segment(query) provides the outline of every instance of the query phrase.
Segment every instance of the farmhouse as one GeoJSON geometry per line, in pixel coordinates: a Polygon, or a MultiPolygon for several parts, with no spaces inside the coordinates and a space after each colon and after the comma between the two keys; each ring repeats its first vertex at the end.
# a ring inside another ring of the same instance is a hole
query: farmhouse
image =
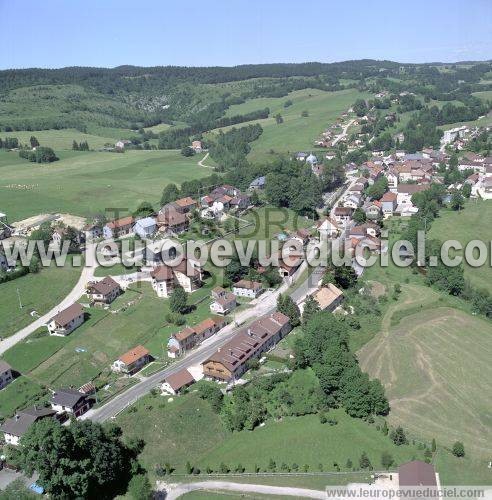
{"type": "Polygon", "coordinates": [[[131,234],[134,221],[133,216],[128,216],[110,222],[106,224],[103,228],[103,234],[104,238],[108,239],[113,238],[119,238],[126,235],[131,234]]]}
{"type": "Polygon", "coordinates": [[[10,365],[6,362],[2,360],[0,360],[0,390],[2,389],[12,382],[14,378],[13,379],[12,369],[10,365]]]}
{"type": "Polygon", "coordinates": [[[238,379],[245,373],[248,368],[247,361],[260,357],[265,352],[271,348],[291,330],[289,318],[280,312],[274,312],[268,316],[260,318],[247,327],[241,330],[230,340],[220,348],[208,359],[202,364],[204,376],[210,379],[229,382],[238,379]]]}
{"type": "Polygon", "coordinates": [[[150,273],[152,286],[158,297],[164,298],[168,297],[176,287],[178,285],[182,286],[186,292],[191,293],[200,287],[202,282],[202,271],[199,263],[194,261],[184,259],[176,266],[172,267],[164,264],[154,268],[150,273]]]}
{"type": "Polygon", "coordinates": [[[51,399],[51,408],[58,414],[68,413],[78,417],[90,409],[90,400],[87,395],[81,393],[75,389],[67,388],[62,388],[54,392],[51,399]]]}
{"type": "Polygon", "coordinates": [[[61,311],[48,322],[47,327],[50,335],[63,336],[69,335],[73,331],[82,324],[84,323],[84,318],[85,314],[82,307],[79,303],[75,303],[61,311]]]}
{"type": "Polygon", "coordinates": [[[162,393],[173,394],[178,394],[191,385],[196,381],[191,374],[187,369],[183,369],[175,373],[166,377],[161,387],[162,393]]]}
{"type": "Polygon", "coordinates": [[[328,217],[318,223],[317,228],[320,238],[321,239],[325,239],[337,236],[340,230],[338,224],[334,220],[328,217]]]}
{"type": "Polygon", "coordinates": [[[232,293],[227,291],[220,287],[216,287],[212,292],[212,297],[214,300],[210,306],[210,309],[213,313],[223,315],[229,314],[237,305],[236,300],[236,296],[232,293]]]}
{"type": "Polygon", "coordinates": [[[119,284],[114,279],[108,276],[97,282],[91,282],[87,285],[86,292],[87,297],[90,299],[93,305],[97,305],[110,304],[119,296],[122,291],[119,284]]]}
{"type": "Polygon", "coordinates": [[[243,279],[232,285],[232,291],[234,295],[239,296],[251,298],[255,298],[259,296],[263,292],[263,288],[262,283],[243,279]]]}
{"type": "Polygon", "coordinates": [[[199,140],[194,140],[196,141],[192,141],[191,146],[195,153],[201,153],[203,150],[202,142],[199,140]]]}
{"type": "Polygon", "coordinates": [[[21,410],[16,413],[14,417],[7,419],[0,427],[0,431],[3,432],[6,444],[17,446],[21,438],[34,423],[46,418],[55,418],[57,412],[50,408],[42,408],[35,406],[34,407],[21,410]]]}
{"type": "Polygon", "coordinates": [[[190,197],[186,197],[177,200],[174,202],[172,204],[179,213],[185,214],[190,212],[198,207],[198,203],[190,197]]]}
{"type": "Polygon", "coordinates": [[[180,234],[184,232],[188,229],[189,225],[189,221],[188,217],[184,214],[180,212],[173,207],[168,207],[160,211],[157,217],[157,224],[159,231],[163,232],[167,232],[173,234],[180,234]]]}
{"type": "Polygon", "coordinates": [[[134,231],[140,238],[145,239],[153,236],[156,231],[157,227],[156,220],[152,217],[147,217],[142,219],[137,220],[134,226],[134,231]]]}
{"type": "Polygon", "coordinates": [[[419,460],[414,460],[403,464],[398,467],[398,477],[399,487],[417,487],[421,486],[430,487],[438,487],[437,475],[433,465],[419,460]]]}
{"type": "Polygon", "coordinates": [[[321,288],[313,294],[313,298],[315,299],[319,306],[321,311],[327,310],[332,311],[339,306],[343,299],[343,292],[339,289],[333,284],[329,283],[328,285],[321,288]]]}
{"type": "Polygon", "coordinates": [[[139,370],[151,360],[150,353],[144,346],[139,345],[124,354],[119,358],[112,364],[111,369],[116,372],[132,375],[139,370]]]}

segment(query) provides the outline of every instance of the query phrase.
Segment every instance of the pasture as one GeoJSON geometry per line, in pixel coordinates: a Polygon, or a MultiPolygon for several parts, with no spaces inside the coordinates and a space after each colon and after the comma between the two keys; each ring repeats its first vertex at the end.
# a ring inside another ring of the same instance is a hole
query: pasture
{"type": "Polygon", "coordinates": [[[487,321],[468,314],[455,307],[449,307],[442,295],[428,288],[412,284],[403,284],[400,299],[390,306],[383,318],[381,331],[358,352],[361,368],[373,378],[379,378],[385,387],[391,406],[389,421],[392,425],[401,425],[412,435],[430,440],[436,438],[438,445],[449,447],[458,439],[463,442],[470,455],[483,458],[490,455],[490,443],[492,439],[492,422],[490,411],[492,400],[491,366],[492,346],[491,326],[487,321]]]}
{"type": "Polygon", "coordinates": [[[473,267],[465,263],[464,268],[466,278],[470,279],[475,286],[485,289],[492,293],[492,271],[490,255],[491,248],[490,243],[492,240],[492,202],[481,200],[469,200],[464,210],[459,211],[441,210],[440,217],[433,221],[432,226],[428,234],[429,239],[438,239],[442,241],[449,240],[458,240],[464,247],[469,241],[477,239],[483,241],[486,245],[489,255],[484,265],[480,267],[473,267]]]}
{"type": "MultiPolygon", "coordinates": [[[[369,98],[370,94],[360,92],[354,89],[343,90],[336,92],[328,92],[316,89],[306,89],[292,92],[287,96],[279,98],[262,98],[252,99],[238,105],[231,106],[227,111],[227,116],[243,114],[266,107],[270,107],[270,118],[252,121],[247,123],[260,123],[264,130],[260,138],[253,143],[249,158],[254,161],[258,161],[268,159],[270,150],[283,153],[294,152],[300,150],[315,151],[313,141],[344,112],[348,110],[357,98],[369,98]],[[282,115],[284,122],[278,125],[274,117],[278,112],[282,115]],[[289,99],[293,104],[285,109],[284,104],[289,99]],[[309,112],[307,117],[300,116],[303,111],[309,112]]],[[[243,126],[246,124],[240,124],[235,127],[243,126]]]]}
{"type": "Polygon", "coordinates": [[[1,211],[8,214],[10,222],[41,213],[65,212],[83,216],[103,212],[107,209],[119,208],[122,212],[135,210],[142,201],[149,201],[157,206],[163,188],[169,183],[181,184],[183,181],[210,175],[210,170],[196,165],[201,155],[189,158],[185,158],[176,151],[128,151],[122,154],[101,152],[83,152],[63,151],[58,153],[60,160],[53,163],[40,165],[19,159],[16,152],[0,152],[0,189],[1,211]]]}

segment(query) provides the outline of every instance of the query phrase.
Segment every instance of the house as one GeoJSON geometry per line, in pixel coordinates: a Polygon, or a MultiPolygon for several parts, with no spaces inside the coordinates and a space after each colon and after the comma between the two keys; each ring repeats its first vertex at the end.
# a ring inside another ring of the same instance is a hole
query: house
{"type": "Polygon", "coordinates": [[[138,371],[151,360],[150,352],[144,347],[139,345],[119,357],[112,365],[111,369],[116,372],[132,375],[138,371]]]}
{"type": "Polygon", "coordinates": [[[304,152],[297,152],[295,155],[295,159],[299,161],[305,161],[308,156],[308,154],[304,152]]]}
{"type": "Polygon", "coordinates": [[[158,297],[165,298],[170,295],[177,285],[181,285],[187,293],[191,293],[199,288],[202,282],[202,270],[198,261],[183,258],[176,266],[170,266],[163,264],[156,267],[150,273],[152,286],[158,297]]]}
{"type": "Polygon", "coordinates": [[[11,366],[6,362],[2,360],[0,360],[0,390],[4,388],[14,380],[14,379],[11,366]]]}
{"type": "Polygon", "coordinates": [[[197,208],[198,208],[198,203],[190,197],[187,197],[176,200],[175,202],[171,203],[179,213],[185,214],[190,212],[197,208]]]}
{"type": "Polygon", "coordinates": [[[84,226],[83,225],[82,232],[84,236],[85,240],[85,241],[90,242],[102,237],[103,235],[103,228],[98,224],[92,223],[84,226]]]}
{"type": "Polygon", "coordinates": [[[158,266],[165,262],[172,261],[177,257],[177,243],[169,238],[165,238],[146,244],[144,251],[146,264],[150,266],[158,266]]]}
{"type": "Polygon", "coordinates": [[[308,244],[311,238],[311,234],[309,230],[305,228],[300,228],[289,239],[292,240],[298,241],[300,243],[304,246],[308,244]]]}
{"type": "Polygon", "coordinates": [[[91,300],[93,304],[110,304],[120,295],[122,291],[120,286],[114,279],[108,276],[97,282],[91,282],[87,285],[86,292],[87,297],[91,300]]]}
{"type": "Polygon", "coordinates": [[[249,190],[251,190],[264,189],[265,185],[265,176],[260,176],[252,181],[249,186],[249,190]]]}
{"type": "Polygon", "coordinates": [[[151,278],[151,283],[152,287],[156,293],[159,298],[167,298],[174,289],[175,285],[174,274],[171,267],[165,265],[161,265],[153,269],[150,274],[151,278]]]}
{"type": "Polygon", "coordinates": [[[347,207],[355,210],[356,209],[362,204],[362,198],[361,194],[357,194],[353,193],[346,197],[343,201],[344,208],[345,207],[347,207]]]}
{"type": "Polygon", "coordinates": [[[195,382],[194,378],[188,370],[184,368],[176,373],[170,375],[165,378],[163,383],[161,387],[162,392],[164,393],[176,395],[178,394],[191,385],[195,382]]]}
{"type": "Polygon", "coordinates": [[[88,396],[72,388],[63,388],[53,392],[51,399],[51,408],[58,414],[67,413],[79,417],[90,409],[90,400],[88,396]]]}
{"type": "Polygon", "coordinates": [[[349,207],[335,207],[334,211],[333,212],[334,217],[337,224],[345,226],[351,219],[352,213],[353,213],[353,209],[349,207]]]}
{"type": "Polygon", "coordinates": [[[381,207],[383,216],[389,216],[393,214],[396,209],[397,205],[397,194],[392,192],[386,192],[381,199],[381,207]]]}
{"type": "Polygon", "coordinates": [[[399,175],[398,172],[392,169],[393,170],[388,170],[385,174],[386,177],[388,182],[388,189],[391,191],[396,191],[398,184],[399,179],[399,175]]]}
{"type": "Polygon", "coordinates": [[[79,303],[75,303],[57,314],[48,322],[47,327],[50,335],[61,336],[67,336],[85,322],[85,311],[79,303]]]}
{"type": "Polygon", "coordinates": [[[339,233],[340,229],[338,225],[334,220],[327,216],[326,218],[318,222],[317,226],[317,230],[319,234],[320,239],[327,239],[332,237],[336,237],[339,233]]]}
{"type": "Polygon", "coordinates": [[[212,292],[212,297],[214,300],[210,306],[210,309],[213,313],[223,315],[228,314],[237,307],[236,296],[232,293],[227,291],[220,287],[216,287],[212,292]]]}
{"type": "Polygon", "coordinates": [[[381,202],[377,200],[373,201],[370,201],[365,203],[362,208],[363,209],[367,219],[371,220],[375,220],[379,218],[381,214],[381,202]]]}
{"type": "Polygon", "coordinates": [[[429,188],[429,184],[400,184],[397,189],[397,205],[404,204],[412,204],[411,198],[414,194],[425,190],[429,188]]]}
{"type": "Polygon", "coordinates": [[[20,440],[22,437],[34,423],[46,418],[52,418],[54,419],[57,414],[55,410],[48,408],[33,406],[35,407],[19,410],[13,417],[6,420],[4,422],[0,427],[0,432],[3,432],[5,443],[11,445],[15,446],[19,445],[20,440]]]}
{"type": "Polygon", "coordinates": [[[244,194],[238,194],[237,196],[233,197],[230,201],[230,206],[232,209],[243,210],[249,207],[251,201],[249,196],[244,194]]]}
{"type": "Polygon", "coordinates": [[[177,333],[172,335],[168,343],[168,356],[173,358],[186,352],[213,335],[225,326],[226,322],[224,319],[216,317],[206,319],[194,327],[187,327],[177,333]]]}
{"type": "Polygon", "coordinates": [[[232,287],[232,291],[234,295],[242,297],[246,297],[254,299],[260,295],[264,291],[263,285],[259,282],[242,279],[236,283],[232,287]]]}
{"type": "Polygon", "coordinates": [[[398,479],[399,487],[417,487],[421,486],[430,488],[437,487],[438,483],[437,476],[433,465],[419,460],[414,460],[403,464],[398,467],[398,479]]]}
{"type": "Polygon", "coordinates": [[[339,289],[334,285],[334,284],[330,283],[326,286],[324,286],[318,290],[312,295],[318,304],[321,311],[327,310],[332,311],[339,306],[343,299],[343,292],[339,289]]]}
{"type": "Polygon", "coordinates": [[[193,149],[195,153],[201,153],[203,150],[202,142],[199,140],[193,140],[191,144],[191,148],[193,149]]]}
{"type": "Polygon", "coordinates": [[[134,220],[132,216],[128,216],[110,222],[106,224],[103,228],[103,234],[104,238],[108,239],[113,238],[119,238],[132,233],[133,226],[134,220]]]}
{"type": "Polygon", "coordinates": [[[135,233],[143,239],[149,238],[153,236],[157,229],[156,219],[152,217],[148,217],[137,220],[133,229],[135,233]]]}
{"type": "Polygon", "coordinates": [[[189,225],[189,221],[188,217],[184,214],[180,212],[173,207],[167,207],[166,209],[160,212],[157,217],[157,224],[159,231],[164,232],[168,232],[172,234],[180,234],[188,230],[189,225]]]}
{"type": "Polygon", "coordinates": [[[376,237],[380,233],[380,229],[378,225],[370,222],[366,222],[366,223],[355,226],[351,228],[348,234],[349,238],[354,238],[361,239],[367,236],[371,236],[376,237]]]}
{"type": "Polygon", "coordinates": [[[264,353],[276,345],[291,329],[288,317],[277,311],[254,321],[251,325],[240,330],[227,342],[216,351],[212,356],[202,363],[204,377],[209,379],[228,382],[239,379],[247,370],[249,360],[258,358],[264,353]]]}

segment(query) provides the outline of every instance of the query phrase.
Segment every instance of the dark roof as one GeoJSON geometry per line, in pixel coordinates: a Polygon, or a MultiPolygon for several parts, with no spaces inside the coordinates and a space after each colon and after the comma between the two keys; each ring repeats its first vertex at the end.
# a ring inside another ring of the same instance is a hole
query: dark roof
{"type": "Polygon", "coordinates": [[[79,303],[75,303],[63,310],[53,317],[52,320],[62,327],[63,327],[70,323],[71,321],[84,314],[84,311],[82,307],[79,303]]]}
{"type": "Polygon", "coordinates": [[[415,460],[410,462],[400,465],[398,469],[399,479],[399,486],[437,486],[435,471],[433,465],[417,460],[415,460]]]}
{"type": "Polygon", "coordinates": [[[85,395],[74,389],[67,388],[63,388],[54,392],[50,401],[54,404],[68,407],[73,408],[81,399],[86,397],[85,395]]]}
{"type": "Polygon", "coordinates": [[[94,293],[103,295],[107,295],[115,289],[119,289],[120,287],[118,283],[114,279],[108,276],[102,280],[97,282],[90,285],[90,293],[94,293]]]}
{"type": "Polygon", "coordinates": [[[178,391],[182,388],[186,386],[190,385],[196,381],[187,369],[183,369],[178,372],[174,374],[168,376],[165,380],[174,391],[178,391]]]}
{"type": "Polygon", "coordinates": [[[6,420],[0,427],[0,431],[16,436],[21,437],[28,429],[36,421],[46,417],[50,417],[56,414],[56,412],[50,408],[44,408],[32,407],[20,411],[12,418],[6,420]]]}

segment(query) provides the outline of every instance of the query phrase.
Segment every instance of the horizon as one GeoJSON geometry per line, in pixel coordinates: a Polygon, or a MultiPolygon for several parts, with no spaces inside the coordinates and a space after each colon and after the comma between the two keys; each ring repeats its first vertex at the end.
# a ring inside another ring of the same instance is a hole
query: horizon
{"type": "Polygon", "coordinates": [[[215,3],[204,8],[197,0],[192,0],[186,4],[149,2],[144,9],[136,10],[128,0],[109,0],[102,5],[93,0],[66,2],[55,0],[41,4],[31,0],[22,0],[15,4],[0,0],[0,14],[6,25],[0,34],[0,42],[4,49],[0,69],[57,69],[67,67],[115,68],[123,65],[144,67],[167,66],[206,67],[216,66],[225,67],[249,64],[274,64],[280,61],[299,63],[309,60],[327,63],[365,59],[396,61],[404,64],[449,63],[490,60],[492,56],[492,4],[484,0],[472,0],[464,10],[457,0],[429,2],[417,0],[411,10],[388,0],[379,0],[369,6],[360,0],[350,5],[328,5],[320,0],[310,0],[301,4],[293,0],[284,1],[281,8],[275,3],[239,0],[234,5],[215,3]],[[23,23],[18,22],[20,11],[23,23]],[[74,24],[85,29],[74,29],[74,24]],[[462,29],[469,25],[473,30],[462,29]],[[420,12],[426,12],[423,20],[420,12]]]}

